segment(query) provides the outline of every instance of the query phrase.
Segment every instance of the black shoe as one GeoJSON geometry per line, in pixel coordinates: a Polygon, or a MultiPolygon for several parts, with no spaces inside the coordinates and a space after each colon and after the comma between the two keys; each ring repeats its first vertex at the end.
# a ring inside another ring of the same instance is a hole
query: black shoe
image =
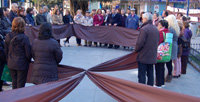
{"type": "Polygon", "coordinates": [[[115,49],[117,49],[121,46],[116,45],[115,44],[115,49]]]}
{"type": "Polygon", "coordinates": [[[179,76],[173,76],[173,78],[179,78],[179,76]]]}
{"type": "Polygon", "coordinates": [[[113,46],[109,46],[108,48],[113,48],[113,46]]]}
{"type": "Polygon", "coordinates": [[[86,47],[87,47],[87,45],[83,45],[86,47]]]}

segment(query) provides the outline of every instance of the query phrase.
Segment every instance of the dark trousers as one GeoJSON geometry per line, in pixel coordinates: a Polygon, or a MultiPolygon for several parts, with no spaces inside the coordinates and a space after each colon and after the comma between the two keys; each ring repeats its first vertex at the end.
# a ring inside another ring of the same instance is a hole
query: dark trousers
{"type": "Polygon", "coordinates": [[[153,86],[154,82],[153,68],[153,64],[143,64],[139,62],[138,63],[138,80],[139,78],[138,82],[141,83],[146,84],[146,74],[148,79],[147,83],[148,85],[153,86]]]}
{"type": "Polygon", "coordinates": [[[164,81],[165,83],[165,77],[164,79],[165,75],[165,66],[164,68],[165,63],[157,63],[156,65],[155,63],[156,77],[156,84],[157,86],[161,86],[165,84],[164,81]]]}
{"type": "Polygon", "coordinates": [[[3,84],[3,80],[1,80],[2,75],[4,67],[4,66],[5,65],[0,63],[0,91],[2,91],[3,84]]]}
{"type": "Polygon", "coordinates": [[[29,69],[25,70],[16,70],[10,69],[10,73],[12,78],[12,87],[13,89],[20,88],[24,87],[26,82],[28,70],[29,69]]]}
{"type": "Polygon", "coordinates": [[[188,61],[188,56],[181,56],[181,72],[182,74],[186,74],[187,65],[188,61]]]}
{"type": "Polygon", "coordinates": [[[172,75],[173,66],[172,65],[172,60],[169,60],[171,61],[166,63],[166,64],[168,71],[168,75],[172,75]]]}
{"type": "Polygon", "coordinates": [[[78,45],[81,45],[81,39],[77,38],[76,37],[76,41],[78,45]]]}

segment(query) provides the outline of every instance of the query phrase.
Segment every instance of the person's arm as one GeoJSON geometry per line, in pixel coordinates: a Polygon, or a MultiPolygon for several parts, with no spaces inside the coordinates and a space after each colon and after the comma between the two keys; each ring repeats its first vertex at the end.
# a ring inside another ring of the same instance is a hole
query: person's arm
{"type": "Polygon", "coordinates": [[[31,62],[32,55],[31,52],[31,47],[30,42],[28,37],[25,37],[24,44],[25,52],[27,60],[31,62]]]}
{"type": "Polygon", "coordinates": [[[10,34],[7,34],[5,40],[4,48],[6,57],[7,60],[8,58],[9,46],[10,41],[11,37],[10,39],[10,34]]]}
{"type": "Polygon", "coordinates": [[[140,52],[142,49],[144,47],[147,35],[145,31],[142,29],[141,28],[140,33],[138,37],[135,50],[136,52],[140,52]]]}
{"type": "Polygon", "coordinates": [[[59,64],[61,62],[63,55],[63,53],[58,43],[56,41],[54,54],[57,64],[59,64]]]}
{"type": "Polygon", "coordinates": [[[128,25],[128,16],[125,21],[125,27],[129,26],[128,25]]]}

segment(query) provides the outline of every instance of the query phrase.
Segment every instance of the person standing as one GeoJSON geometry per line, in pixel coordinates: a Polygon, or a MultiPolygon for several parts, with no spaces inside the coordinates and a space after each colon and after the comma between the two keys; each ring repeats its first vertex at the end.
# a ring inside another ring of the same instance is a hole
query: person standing
{"type": "Polygon", "coordinates": [[[174,15],[170,15],[165,18],[168,22],[169,26],[169,30],[171,34],[172,32],[173,36],[172,48],[171,61],[166,63],[168,70],[168,74],[166,78],[166,82],[171,82],[173,76],[172,75],[173,65],[172,67],[172,63],[173,61],[174,65],[176,64],[178,51],[178,37],[180,34],[180,28],[177,21],[175,16],[174,15]]]}
{"type": "Polygon", "coordinates": [[[184,34],[184,38],[182,48],[183,46],[183,52],[181,58],[182,67],[181,68],[181,74],[186,74],[186,72],[188,60],[189,55],[190,51],[190,45],[192,36],[192,32],[189,28],[189,23],[188,22],[184,22],[183,24],[184,34]]]}
{"type": "Polygon", "coordinates": [[[18,17],[20,17],[24,19],[25,23],[27,23],[27,19],[25,15],[25,11],[23,7],[19,7],[17,13],[18,17]]]}
{"type": "MultiPolygon", "coordinates": [[[[4,66],[6,63],[6,56],[4,50],[4,40],[2,35],[0,33],[0,78],[2,77],[3,71],[4,70],[4,66]]],[[[2,90],[4,81],[0,79],[0,88],[0,92],[4,90],[3,89],[2,90]]]]}
{"type": "Polygon", "coordinates": [[[52,24],[52,18],[50,12],[49,14],[49,10],[47,6],[45,6],[43,7],[44,13],[43,13],[47,21],[47,22],[52,24]]]}
{"type": "MultiPolygon", "coordinates": [[[[63,20],[64,24],[73,24],[73,17],[71,15],[69,10],[66,10],[65,15],[64,17],[63,15],[63,20]]],[[[69,45],[69,42],[70,36],[69,38],[68,36],[64,42],[64,44],[65,46],[67,42],[69,45]]]]}
{"type": "MultiPolygon", "coordinates": [[[[156,78],[156,85],[159,89],[160,88],[165,86],[165,63],[157,63],[155,64],[156,78]]],[[[168,22],[165,20],[161,20],[158,22],[158,26],[157,27],[159,31],[159,45],[164,42],[165,39],[164,39],[167,33],[169,33],[168,26],[168,22]]]]}
{"type": "MultiPolygon", "coordinates": [[[[84,18],[83,17],[83,21],[82,25],[87,26],[93,26],[93,19],[90,15],[90,12],[88,11],[87,10],[84,18]]],[[[87,46],[91,47],[92,43],[93,42],[85,40],[85,45],[83,46],[87,46]]]]}
{"type": "Polygon", "coordinates": [[[157,28],[152,23],[152,14],[148,13],[144,13],[142,16],[143,20],[143,24],[140,30],[140,33],[137,41],[135,50],[138,54],[137,58],[138,64],[138,82],[141,83],[146,84],[146,74],[148,78],[147,84],[151,86],[153,86],[154,82],[153,68],[153,64],[157,63],[157,49],[159,42],[159,32],[157,28]]]}
{"type": "Polygon", "coordinates": [[[125,14],[125,10],[121,10],[121,26],[124,27],[125,27],[125,24],[127,17],[125,14]]]}
{"type": "Polygon", "coordinates": [[[133,9],[135,8],[131,9],[131,14],[127,17],[126,22],[126,28],[128,28],[132,29],[137,30],[139,26],[139,18],[135,13],[135,9],[133,9]]]}
{"type": "Polygon", "coordinates": [[[62,15],[61,15],[59,10],[56,10],[54,14],[52,16],[52,20],[54,25],[60,25],[64,24],[63,22],[63,18],[62,15]]]}
{"type": "Polygon", "coordinates": [[[153,18],[153,25],[158,26],[159,20],[159,14],[158,13],[154,13],[153,18]]]}
{"type": "Polygon", "coordinates": [[[24,87],[26,82],[27,75],[29,66],[29,64],[31,61],[31,46],[29,40],[29,38],[24,34],[25,28],[25,21],[20,17],[15,17],[12,23],[12,32],[7,35],[5,41],[5,51],[7,58],[7,64],[11,74],[12,80],[12,87],[13,89],[20,88],[24,87]]]}
{"type": "Polygon", "coordinates": [[[11,7],[11,10],[9,16],[10,21],[12,22],[15,17],[17,17],[17,15],[18,5],[15,3],[13,3],[11,7]]]}
{"type": "Polygon", "coordinates": [[[11,25],[8,19],[7,20],[7,16],[6,18],[4,13],[6,12],[2,9],[4,8],[0,8],[0,33],[3,37],[4,39],[6,35],[11,32],[11,25]]]}
{"type": "Polygon", "coordinates": [[[39,13],[38,15],[37,13],[36,19],[36,23],[37,25],[41,25],[43,23],[47,22],[46,18],[43,13],[43,8],[40,8],[39,13]]]}
{"type": "MultiPolygon", "coordinates": [[[[93,25],[96,26],[102,26],[104,21],[104,18],[103,18],[101,9],[98,9],[96,14],[93,18],[93,25]]],[[[98,45],[97,42],[94,42],[94,44],[97,48],[98,45]]],[[[100,45],[98,46],[101,46],[101,42],[100,45]]]]}
{"type": "Polygon", "coordinates": [[[61,62],[63,53],[60,47],[59,46],[58,42],[52,38],[52,27],[50,23],[42,23],[39,29],[39,34],[38,39],[35,39],[33,43],[32,50],[32,55],[34,60],[33,69],[31,80],[32,83],[36,84],[40,84],[58,80],[58,71],[57,67],[60,62],[61,62]]]}
{"type": "Polygon", "coordinates": [[[27,20],[27,24],[29,24],[31,26],[35,26],[35,21],[33,17],[34,14],[33,9],[34,8],[28,8],[26,12],[27,12],[26,18],[27,20]]]}
{"type": "MultiPolygon", "coordinates": [[[[83,17],[82,12],[81,10],[77,10],[76,15],[74,18],[74,22],[77,24],[82,24],[83,22],[84,15],[83,17]]],[[[81,46],[81,39],[76,37],[77,45],[77,46],[81,46]]]]}
{"type": "Polygon", "coordinates": [[[162,17],[163,19],[167,17],[169,14],[166,10],[163,10],[162,17]]]}
{"type": "MultiPolygon", "coordinates": [[[[116,9],[112,9],[112,16],[111,21],[109,25],[110,26],[121,26],[122,22],[121,16],[120,12],[121,14],[121,10],[119,9],[114,10],[116,9]]],[[[115,50],[116,49],[117,49],[121,46],[117,45],[114,45],[115,50]]],[[[110,43],[108,48],[112,48],[113,47],[112,43],[111,45],[110,43]]]]}

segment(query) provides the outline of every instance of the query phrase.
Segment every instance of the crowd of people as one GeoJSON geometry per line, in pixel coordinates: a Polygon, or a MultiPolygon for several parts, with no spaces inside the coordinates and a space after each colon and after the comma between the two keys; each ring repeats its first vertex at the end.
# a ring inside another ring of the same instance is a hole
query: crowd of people
{"type": "Polygon", "coordinates": [[[155,70],[156,76],[155,87],[156,87],[160,88],[165,87],[165,82],[171,82],[172,78],[177,78],[181,77],[182,74],[186,74],[186,71],[190,49],[190,43],[192,35],[192,31],[189,28],[189,18],[188,18],[182,15],[184,14],[179,13],[176,15],[168,15],[168,11],[163,11],[163,12],[162,16],[160,16],[156,13],[152,14],[150,13],[146,13],[142,14],[142,23],[143,23],[139,31],[140,31],[135,51],[138,52],[138,59],[137,57],[138,65],[138,78],[139,83],[141,83],[146,84],[146,76],[148,79],[147,84],[153,87],[154,83],[154,72],[153,74],[154,69],[153,67],[155,64],[155,70]],[[164,42],[168,33],[174,34],[173,35],[172,48],[171,59],[169,62],[163,63],[157,63],[157,53],[158,55],[157,51],[158,45],[164,42]],[[168,72],[168,73],[165,79],[165,65],[167,66],[168,72]]]}
{"type": "MultiPolygon", "coordinates": [[[[174,76],[174,78],[179,78],[182,74],[186,74],[187,65],[190,48],[190,41],[192,36],[192,32],[189,28],[189,19],[180,13],[176,15],[169,15],[167,11],[163,11],[162,17],[157,13],[142,12],[139,18],[135,13],[135,9],[129,9],[125,10],[117,9],[97,10],[93,9],[92,12],[86,11],[84,16],[81,10],[77,10],[76,14],[73,18],[69,10],[64,11],[65,13],[64,15],[57,5],[54,8],[53,13],[49,12],[47,5],[41,8],[40,7],[38,15],[33,13],[35,13],[33,8],[27,8],[26,13],[24,8],[13,3],[10,12],[8,8],[0,8],[0,35],[1,33],[0,42],[0,61],[0,76],[2,75],[3,69],[5,64],[7,64],[11,74],[12,80],[12,85],[13,89],[20,88],[25,86],[28,69],[30,63],[32,58],[34,59],[32,79],[30,80],[35,84],[39,84],[48,82],[58,80],[57,70],[57,66],[62,59],[62,51],[58,42],[52,36],[52,25],[75,24],[80,24],[84,26],[114,26],[125,27],[131,29],[140,31],[135,50],[138,54],[137,60],[138,62],[138,78],[139,83],[146,84],[146,75],[148,78],[147,84],[153,86],[154,82],[153,65],[155,65],[156,77],[156,81],[155,85],[158,87],[163,87],[165,84],[165,82],[170,82],[174,76]],[[158,45],[164,42],[167,33],[173,33],[172,54],[171,62],[163,63],[157,63],[157,51],[158,45]],[[39,35],[38,39],[34,40],[31,47],[28,37],[24,34],[25,26],[35,26],[40,24],[39,35]],[[167,66],[168,72],[166,79],[165,77],[165,65],[167,66]]],[[[103,44],[99,42],[86,41],[84,46],[102,46],[110,48],[119,48],[121,45],[103,44]]],[[[81,47],[81,39],[77,38],[76,37],[77,45],[81,47]]],[[[0,84],[0,92],[2,89],[3,81],[1,79],[0,84]]],[[[69,43],[70,36],[63,43],[69,43]]],[[[127,47],[123,47],[126,49],[127,47]]]]}

